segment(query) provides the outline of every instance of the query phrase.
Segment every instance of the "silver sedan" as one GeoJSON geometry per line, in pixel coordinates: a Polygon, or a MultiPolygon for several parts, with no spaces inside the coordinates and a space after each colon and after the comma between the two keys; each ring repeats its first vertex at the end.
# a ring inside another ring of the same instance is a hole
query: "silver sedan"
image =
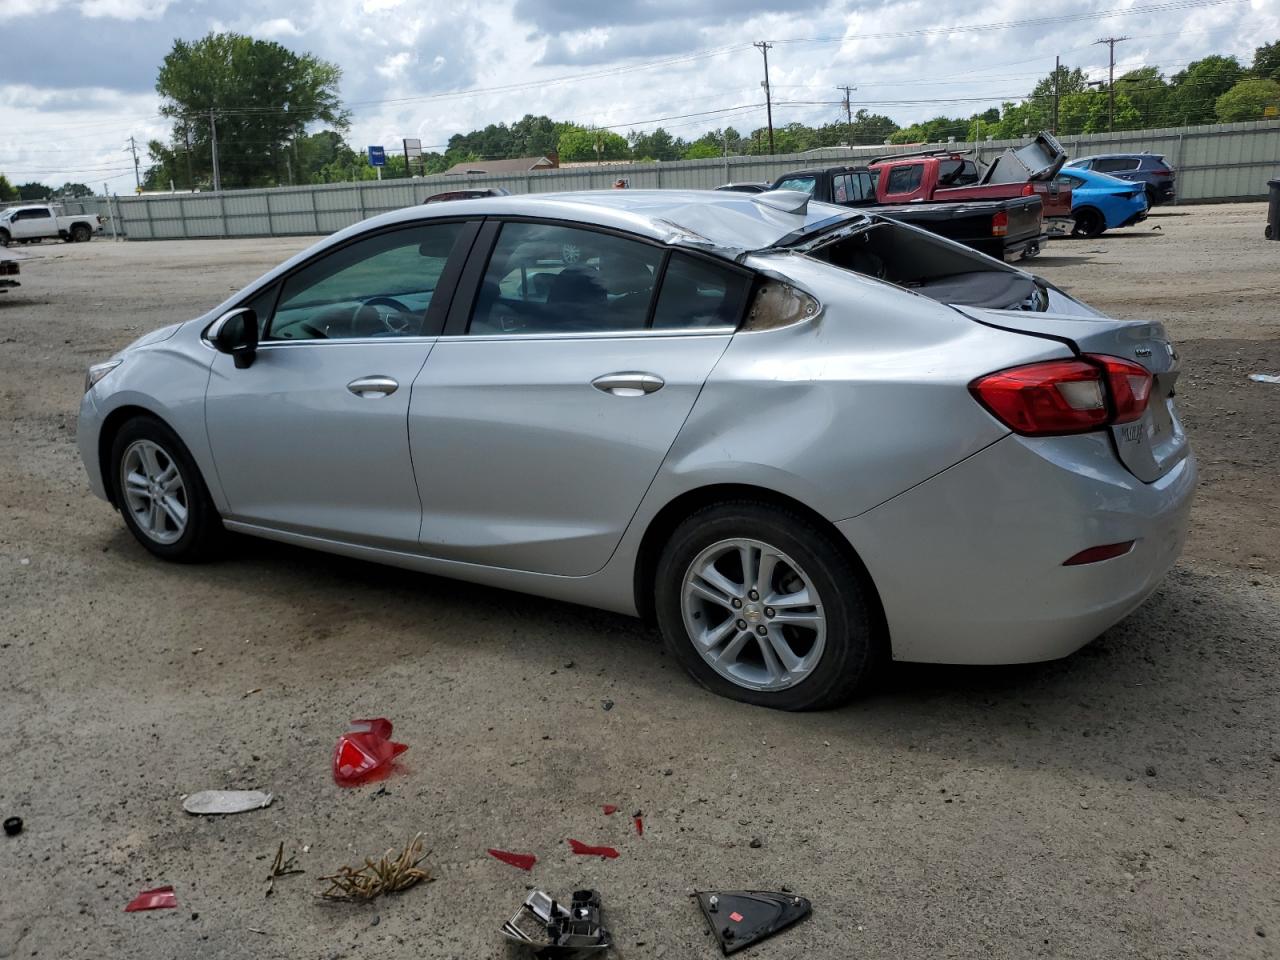
{"type": "Polygon", "coordinates": [[[354,225],[294,257],[205,315],[151,333],[88,372],[77,441],[91,484],[150,552],[173,561],[207,558],[231,531],[651,618],[680,662],[707,688],[741,700],[788,710],[827,707],[851,697],[886,659],[970,664],[1038,661],[1067,655],[1128,614],[1153,591],[1180,552],[1197,470],[1173,403],[1179,360],[1160,323],[1109,320],[1041,279],[909,226],[785,192],[613,192],[485,198],[406,209],[354,225]]]}

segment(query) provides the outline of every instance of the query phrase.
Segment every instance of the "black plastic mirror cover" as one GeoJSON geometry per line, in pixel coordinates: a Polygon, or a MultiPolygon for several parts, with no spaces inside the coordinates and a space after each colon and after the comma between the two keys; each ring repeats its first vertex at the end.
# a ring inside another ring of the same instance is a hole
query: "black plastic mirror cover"
{"type": "Polygon", "coordinates": [[[258,318],[253,308],[243,307],[228,312],[218,321],[213,343],[218,350],[233,356],[237,368],[245,368],[251,363],[259,342],[258,318]]]}
{"type": "Polygon", "coordinates": [[[809,900],[789,893],[762,891],[705,891],[695,893],[703,913],[725,956],[772,936],[810,915],[812,907],[809,900]]]}

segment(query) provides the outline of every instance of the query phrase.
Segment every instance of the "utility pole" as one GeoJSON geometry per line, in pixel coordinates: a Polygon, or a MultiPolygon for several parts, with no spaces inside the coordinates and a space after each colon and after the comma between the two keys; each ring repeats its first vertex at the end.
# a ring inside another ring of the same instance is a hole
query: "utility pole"
{"type": "Polygon", "coordinates": [[[771,88],[769,80],[768,61],[768,51],[774,44],[764,41],[752,44],[763,53],[765,79],[762,85],[766,93],[767,118],[770,154],[774,154],[774,136],[771,105],[771,88]]]}
{"type": "Polygon", "coordinates": [[[136,190],[139,194],[141,190],[139,163],[135,138],[132,134],[129,139],[129,149],[132,154],[133,163],[135,170],[135,182],[136,190]]]}
{"type": "Polygon", "coordinates": [[[851,92],[858,88],[848,85],[843,85],[836,88],[844,91],[844,107],[846,114],[846,121],[847,125],[846,136],[850,146],[852,147],[852,133],[851,92]]]}
{"type": "Polygon", "coordinates": [[[1059,56],[1055,56],[1055,65],[1053,87],[1053,110],[1051,131],[1056,138],[1058,133],[1060,100],[1060,72],[1061,68],[1059,56]]]}
{"type": "Polygon", "coordinates": [[[216,120],[215,111],[210,108],[209,115],[211,130],[212,165],[213,191],[220,191],[221,187],[217,140],[216,120]]]}
{"type": "Polygon", "coordinates": [[[188,173],[188,190],[194,194],[194,183],[193,164],[191,151],[190,130],[189,120],[184,120],[183,130],[186,153],[186,162],[188,173]]]}
{"type": "Polygon", "coordinates": [[[1109,62],[1109,79],[1108,83],[1109,99],[1108,132],[1112,132],[1114,119],[1114,68],[1115,64],[1114,49],[1116,43],[1132,39],[1126,36],[1103,38],[1095,41],[1093,45],[1108,44],[1110,53],[1109,62]]]}

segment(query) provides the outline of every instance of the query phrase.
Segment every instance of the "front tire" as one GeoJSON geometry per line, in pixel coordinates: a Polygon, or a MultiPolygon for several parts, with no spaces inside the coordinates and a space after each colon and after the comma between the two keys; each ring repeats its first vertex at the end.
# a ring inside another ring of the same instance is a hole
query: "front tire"
{"type": "Polygon", "coordinates": [[[0,247],[8,247],[10,244],[12,239],[10,233],[6,230],[0,228],[0,247]]]}
{"type": "Polygon", "coordinates": [[[139,542],[154,555],[173,562],[200,562],[216,556],[225,535],[224,528],[199,471],[185,446],[171,428],[154,417],[140,416],[127,421],[113,439],[110,459],[115,499],[127,526],[139,542]]]}
{"type": "Polygon", "coordinates": [[[1074,214],[1075,225],[1072,231],[1072,236],[1084,238],[1094,238],[1103,233],[1106,228],[1105,220],[1100,212],[1092,208],[1084,208],[1074,214]]]}
{"type": "Polygon", "coordinates": [[[868,682],[881,658],[882,644],[864,576],[835,541],[835,534],[798,512],[748,499],[705,507],[677,526],[661,554],[655,585],[655,612],[667,648],[700,684],[721,695],[752,704],[793,711],[831,708],[848,700],[868,682]]]}

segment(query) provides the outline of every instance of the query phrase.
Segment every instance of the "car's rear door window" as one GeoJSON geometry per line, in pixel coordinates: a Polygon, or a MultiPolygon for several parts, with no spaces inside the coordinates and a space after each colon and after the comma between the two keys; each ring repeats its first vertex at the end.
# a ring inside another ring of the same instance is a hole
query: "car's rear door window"
{"type": "Polygon", "coordinates": [[[423,336],[425,316],[452,250],[468,226],[460,221],[419,225],[378,234],[348,244],[316,260],[286,278],[268,330],[268,339],[290,341],[423,336]]]}
{"type": "Polygon", "coordinates": [[[1102,173],[1111,173],[1132,171],[1138,169],[1141,160],[1134,158],[1125,158],[1103,158],[1094,161],[1092,169],[1102,173]]]}
{"type": "Polygon", "coordinates": [[[919,188],[922,181],[924,164],[906,164],[904,165],[896,166],[890,170],[885,192],[889,196],[911,193],[919,188]]]}
{"type": "Polygon", "coordinates": [[[468,330],[469,335],[608,333],[645,330],[663,255],[661,248],[612,234],[555,224],[524,222],[503,223],[475,301],[468,330]]]}
{"type": "Polygon", "coordinates": [[[742,319],[751,286],[751,276],[715,262],[676,251],[671,254],[663,279],[653,318],[654,330],[695,329],[727,326],[736,327],[742,319]]]}

